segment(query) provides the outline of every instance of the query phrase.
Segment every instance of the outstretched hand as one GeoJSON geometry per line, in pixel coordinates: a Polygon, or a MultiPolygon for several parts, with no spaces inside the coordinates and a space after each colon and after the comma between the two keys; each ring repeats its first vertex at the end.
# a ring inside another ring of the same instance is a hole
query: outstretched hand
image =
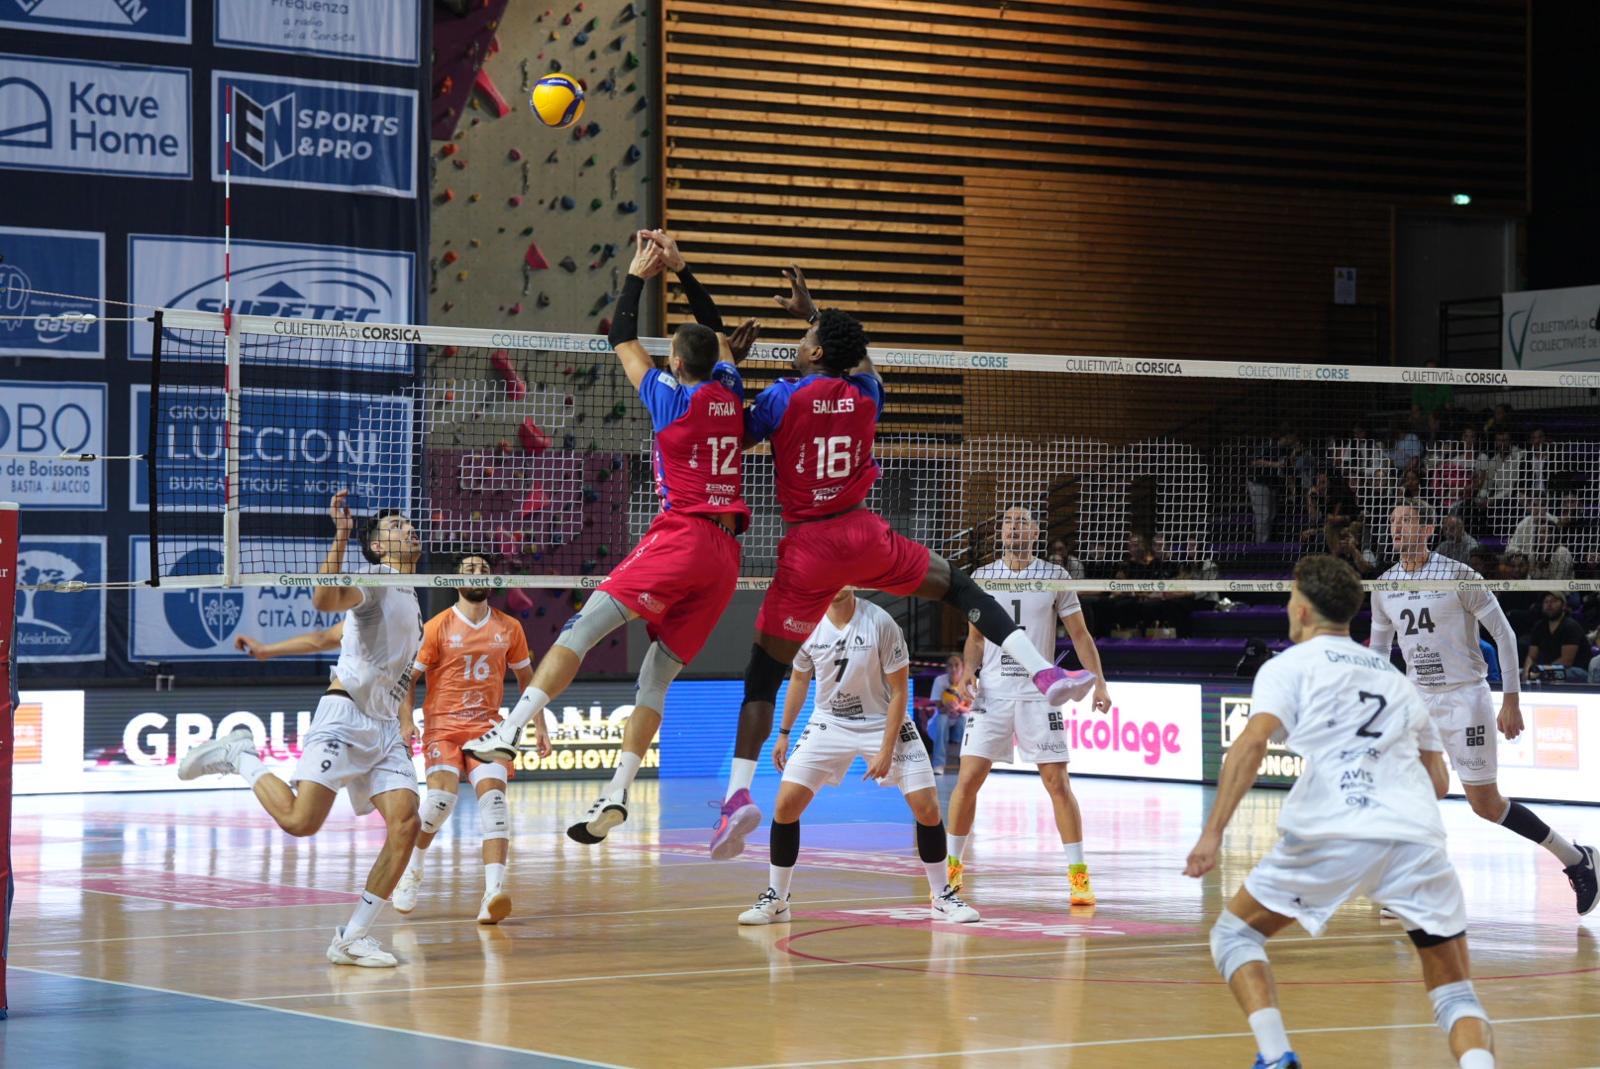
{"type": "Polygon", "coordinates": [[[739,325],[728,337],[728,344],[734,363],[738,363],[744,360],[760,335],[761,327],[760,323],[753,318],[749,318],[739,325]]]}
{"type": "Polygon", "coordinates": [[[663,230],[655,229],[641,232],[662,251],[664,268],[676,272],[683,270],[686,264],[685,260],[680,251],[677,241],[663,230]]]}
{"type": "Polygon", "coordinates": [[[660,273],[665,266],[665,256],[661,247],[650,236],[652,232],[641,230],[636,235],[636,251],[629,267],[629,274],[644,279],[648,279],[660,273]]]}
{"type": "Polygon", "coordinates": [[[810,294],[806,280],[798,265],[793,264],[788,268],[783,269],[782,275],[789,284],[791,292],[787,295],[779,294],[774,297],[775,301],[791,315],[801,319],[808,320],[817,312],[816,306],[810,294]]]}

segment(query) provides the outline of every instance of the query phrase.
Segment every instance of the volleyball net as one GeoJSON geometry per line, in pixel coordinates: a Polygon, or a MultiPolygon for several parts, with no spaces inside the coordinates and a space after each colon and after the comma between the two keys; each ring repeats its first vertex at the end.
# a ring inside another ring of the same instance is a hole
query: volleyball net
{"type": "MultiPolygon", "coordinates": [[[[1371,579],[1398,556],[1389,519],[1396,504],[1413,503],[1435,519],[1446,550],[1507,589],[1594,589],[1600,554],[1600,439],[1593,420],[1600,374],[1482,371],[873,349],[888,394],[875,449],[881,473],[869,503],[901,531],[969,569],[993,560],[1020,537],[1035,556],[1062,560],[1074,579],[1046,583],[1091,591],[1156,580],[1172,591],[1284,590],[1294,561],[1308,551],[1344,554],[1371,579]],[[1033,522],[1006,534],[1004,514],[1024,508],[1033,522]]],[[[232,336],[212,313],[163,311],[160,324],[139,324],[154,357],[150,396],[134,399],[149,421],[150,455],[134,496],[156,513],[151,569],[162,585],[458,584],[454,565],[462,554],[488,554],[501,587],[594,587],[657,514],[648,421],[605,338],[597,336],[236,316],[232,336]],[[393,508],[409,516],[423,544],[420,579],[373,571],[354,549],[336,576],[319,575],[332,533],[327,501],[340,488],[358,517],[393,508]]],[[[755,518],[743,541],[743,585],[758,589],[772,574],[781,529],[770,454],[764,445],[746,454],[744,489],[755,518]]],[[[749,396],[792,368],[793,346],[759,343],[743,366],[749,396]]],[[[651,338],[645,348],[661,357],[670,343],[651,338]]]]}

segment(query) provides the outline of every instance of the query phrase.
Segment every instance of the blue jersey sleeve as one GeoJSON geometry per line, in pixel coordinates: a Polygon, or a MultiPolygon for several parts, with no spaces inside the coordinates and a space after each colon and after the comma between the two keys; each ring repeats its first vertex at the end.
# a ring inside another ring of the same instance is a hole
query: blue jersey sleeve
{"type": "Polygon", "coordinates": [[[884,402],[884,391],[881,379],[874,375],[858,374],[847,377],[850,382],[873,399],[876,407],[876,418],[881,418],[884,402]]]}
{"type": "Polygon", "coordinates": [[[736,366],[730,363],[720,361],[714,366],[711,378],[720,383],[732,392],[742,403],[744,396],[744,386],[742,377],[736,366]]]}
{"type": "Polygon", "coordinates": [[[776,431],[786,410],[795,386],[793,380],[779,380],[760,393],[751,409],[747,411],[745,419],[745,432],[747,440],[761,441],[770,438],[776,431]]]}
{"type": "Polygon", "coordinates": [[[668,371],[650,371],[639,385],[639,395],[651,417],[653,430],[659,432],[674,422],[687,411],[689,400],[688,393],[668,371]]]}

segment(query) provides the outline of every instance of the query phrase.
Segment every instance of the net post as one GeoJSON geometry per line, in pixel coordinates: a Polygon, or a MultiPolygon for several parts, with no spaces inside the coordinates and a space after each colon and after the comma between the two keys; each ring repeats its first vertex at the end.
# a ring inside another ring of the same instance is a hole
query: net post
{"type": "Polygon", "coordinates": [[[222,536],[223,581],[226,586],[237,585],[240,567],[239,496],[240,487],[239,426],[241,415],[241,396],[240,379],[242,359],[240,333],[231,329],[225,336],[224,405],[225,411],[224,426],[225,460],[224,483],[224,511],[222,519],[222,536]]]}
{"type": "Polygon", "coordinates": [[[163,330],[163,311],[157,308],[152,317],[153,328],[150,373],[148,432],[144,460],[147,484],[149,563],[149,586],[160,586],[159,539],[157,461],[159,441],[159,428],[162,334],[163,330]]]}
{"type": "Polygon", "coordinates": [[[0,502],[0,894],[4,894],[0,906],[0,1021],[7,1017],[6,962],[8,957],[10,912],[14,889],[10,849],[14,720],[18,689],[14,673],[13,642],[18,576],[19,511],[16,502],[0,502]]]}

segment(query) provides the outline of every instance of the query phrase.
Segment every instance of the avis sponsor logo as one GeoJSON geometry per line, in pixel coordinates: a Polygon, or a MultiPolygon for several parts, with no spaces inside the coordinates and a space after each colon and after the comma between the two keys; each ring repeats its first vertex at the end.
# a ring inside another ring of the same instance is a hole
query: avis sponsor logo
{"type": "Polygon", "coordinates": [[[16,55],[0,55],[0,117],[0,166],[35,170],[124,174],[142,177],[185,178],[191,177],[190,77],[186,69],[89,63],[16,55]]]}
{"type": "Polygon", "coordinates": [[[803,635],[809,635],[815,630],[816,622],[799,621],[792,617],[785,617],[783,625],[786,630],[792,633],[803,635]]]}
{"type": "Polygon", "coordinates": [[[415,196],[417,104],[415,91],[219,71],[213,73],[213,126],[216,137],[212,171],[214,180],[221,180],[226,166],[226,136],[230,102],[234,139],[233,180],[248,184],[358,191],[404,197],[415,196]]]}

